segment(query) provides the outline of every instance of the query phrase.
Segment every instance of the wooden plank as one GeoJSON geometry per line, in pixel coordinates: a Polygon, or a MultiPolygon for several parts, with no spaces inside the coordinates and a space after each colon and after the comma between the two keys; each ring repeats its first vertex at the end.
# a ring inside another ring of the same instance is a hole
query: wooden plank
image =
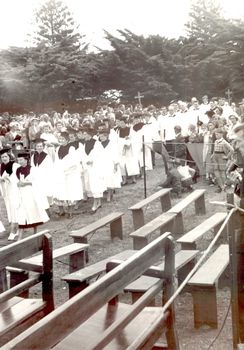
{"type": "Polygon", "coordinates": [[[220,245],[217,249],[210,257],[199,269],[195,274],[190,280],[188,283],[190,285],[195,285],[210,286],[214,285],[224,270],[225,270],[229,263],[229,246],[227,245],[220,245]]]}
{"type": "Polygon", "coordinates": [[[168,212],[173,213],[180,213],[189,205],[197,199],[202,196],[203,196],[206,191],[205,189],[197,189],[199,190],[194,190],[194,192],[190,193],[188,196],[183,199],[169,210],[168,212]]]}
{"type": "MultiPolygon", "coordinates": [[[[94,313],[97,310],[117,295],[119,290],[123,290],[124,287],[138,277],[152,265],[162,258],[164,251],[164,247],[171,233],[166,233],[156,239],[143,249],[134,254],[133,256],[110,272],[65,303],[15,338],[14,343],[9,342],[7,347],[14,349],[22,349],[29,350],[39,346],[41,338],[43,348],[51,347],[66,337],[84,322],[90,318],[94,313]]],[[[145,321],[145,316],[143,320],[145,321]]]]}
{"type": "MultiPolygon", "coordinates": [[[[116,321],[122,317],[127,312],[131,310],[132,305],[119,303],[116,307],[110,306],[105,306],[99,310],[96,314],[83,325],[78,328],[69,336],[53,348],[55,350],[72,350],[77,349],[77,340],[82,339],[82,350],[91,350],[93,342],[107,329],[113,321],[116,321]]],[[[106,350],[125,350],[137,337],[145,333],[149,325],[152,325],[158,318],[162,316],[161,308],[156,307],[151,309],[147,307],[110,343],[106,346],[106,350]],[[147,322],[144,322],[146,318],[147,322]]]]}
{"type": "Polygon", "coordinates": [[[24,258],[26,258],[26,256],[30,256],[41,250],[42,250],[42,246],[43,238],[46,233],[48,233],[48,230],[46,230],[38,233],[29,237],[14,243],[10,244],[5,247],[0,248],[0,270],[5,267],[10,265],[10,266],[14,263],[24,258]]]}
{"type": "Polygon", "coordinates": [[[74,281],[83,282],[83,281],[91,279],[102,273],[106,271],[106,264],[112,260],[125,260],[129,258],[135,254],[137,252],[134,250],[127,250],[110,257],[109,257],[89,266],[86,267],[82,269],[62,277],[62,280],[69,281],[74,281]]]}
{"type": "Polygon", "coordinates": [[[13,297],[19,294],[40,282],[40,275],[36,275],[22,282],[0,294],[0,303],[4,302],[13,297]]]}
{"type": "Polygon", "coordinates": [[[216,213],[212,216],[204,221],[200,224],[184,235],[177,240],[178,243],[193,243],[198,239],[200,238],[206,233],[224,221],[227,215],[228,214],[223,212],[220,212],[216,213]]]}
{"type": "Polygon", "coordinates": [[[120,212],[114,212],[102,218],[80,229],[71,231],[70,236],[74,238],[79,237],[77,238],[82,237],[87,235],[110,223],[115,220],[124,215],[124,213],[120,212]]]}
{"type": "Polygon", "coordinates": [[[19,302],[20,302],[24,299],[16,296],[4,302],[1,302],[0,305],[0,310],[1,314],[4,310],[8,309],[19,302]]]}
{"type": "Polygon", "coordinates": [[[153,201],[164,196],[165,195],[171,192],[172,188],[165,188],[160,190],[139,202],[129,208],[129,210],[138,210],[149,204],[153,201]]]}
{"type": "Polygon", "coordinates": [[[175,213],[171,213],[167,212],[162,214],[148,223],[146,224],[142,227],[135,231],[130,234],[131,237],[146,237],[153,233],[164,225],[165,225],[177,217],[175,213]]]}
{"type": "MultiPolygon", "coordinates": [[[[144,292],[155,284],[158,279],[153,277],[143,276],[142,276],[124,288],[125,293],[126,292],[144,292]]],[[[192,250],[186,251],[182,250],[184,251],[179,251],[175,256],[175,268],[177,272],[180,269],[185,265],[192,260],[197,256],[199,252],[198,250],[194,251],[192,250]]],[[[164,262],[160,264],[157,266],[164,271],[164,262]]]]}
{"type": "Polygon", "coordinates": [[[32,316],[45,307],[46,303],[39,299],[22,299],[22,301],[12,306],[10,310],[6,310],[2,312],[0,320],[0,336],[4,335],[5,334],[19,324],[32,316]]]}
{"type": "MultiPolygon", "coordinates": [[[[73,243],[66,246],[59,248],[53,250],[53,259],[58,259],[65,256],[70,255],[74,253],[80,252],[88,249],[89,245],[88,244],[74,243],[73,243]]],[[[30,263],[30,266],[42,266],[43,256],[42,254],[38,254],[38,255],[25,259],[20,260],[20,264],[25,264],[26,268],[30,263]]]]}

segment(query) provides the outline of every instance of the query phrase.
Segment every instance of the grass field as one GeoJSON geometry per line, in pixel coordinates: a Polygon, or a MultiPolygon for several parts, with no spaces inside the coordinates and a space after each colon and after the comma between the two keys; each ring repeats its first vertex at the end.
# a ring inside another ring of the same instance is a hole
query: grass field
{"type": "MultiPolygon", "coordinates": [[[[70,230],[80,228],[114,211],[124,211],[123,224],[124,237],[123,241],[117,239],[113,242],[110,241],[109,229],[105,228],[100,230],[93,235],[89,241],[90,246],[89,251],[89,255],[90,259],[89,264],[93,263],[124,250],[132,248],[132,241],[129,235],[133,230],[131,213],[126,209],[144,198],[143,180],[138,180],[137,184],[124,186],[121,190],[116,191],[113,202],[107,203],[105,200],[102,207],[94,216],[86,212],[92,206],[91,202],[84,203],[81,208],[79,214],[70,219],[57,219],[52,211],[51,220],[42,227],[51,230],[54,247],[57,248],[73,242],[69,235],[70,230]]],[[[218,331],[205,327],[198,330],[194,330],[193,323],[193,309],[192,298],[189,293],[183,293],[176,301],[176,306],[177,326],[181,347],[181,349],[193,350],[200,349],[202,350],[207,349],[212,340],[216,335],[218,331]]],[[[224,210],[224,208],[208,203],[213,200],[225,200],[225,193],[218,194],[214,193],[214,189],[200,181],[193,187],[198,188],[207,188],[206,199],[207,214],[203,216],[196,216],[192,205],[184,211],[185,232],[189,230],[211,215],[215,212],[224,210]]],[[[68,293],[66,283],[61,281],[61,277],[68,272],[68,261],[64,260],[60,262],[55,261],[54,272],[55,300],[56,307],[68,299],[68,293]]],[[[156,168],[152,171],[147,173],[147,190],[148,196],[157,190],[157,183],[162,182],[165,177],[161,159],[156,159],[156,168]]],[[[223,331],[214,345],[211,349],[225,350],[232,349],[231,312],[229,314],[223,331]]],[[[218,305],[219,325],[221,325],[225,316],[229,305],[230,293],[228,289],[218,291],[218,305]]],[[[156,201],[146,208],[146,220],[149,221],[161,213],[160,201],[156,201]]],[[[0,245],[7,244],[8,229],[8,225],[6,221],[6,213],[3,204],[2,198],[0,198],[0,209],[7,232],[3,234],[0,240],[0,245]]],[[[210,242],[213,235],[209,234],[206,238],[199,243],[199,249],[204,251],[210,242]]],[[[38,294],[40,290],[34,290],[34,294],[38,294]]],[[[174,204],[180,199],[173,199],[174,204]]],[[[32,232],[26,232],[26,236],[32,232]]]]}

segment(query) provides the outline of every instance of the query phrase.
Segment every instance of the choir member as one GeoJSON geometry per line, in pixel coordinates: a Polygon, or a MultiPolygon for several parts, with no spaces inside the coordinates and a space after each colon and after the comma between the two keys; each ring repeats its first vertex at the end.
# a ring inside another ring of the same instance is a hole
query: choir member
{"type": "Polygon", "coordinates": [[[4,201],[6,207],[8,220],[10,224],[10,232],[8,240],[14,240],[17,234],[16,232],[17,228],[17,218],[18,192],[17,183],[15,175],[16,170],[19,166],[18,164],[11,160],[10,149],[6,148],[1,150],[0,151],[1,158],[0,173],[0,188],[4,201]]]}
{"type": "Polygon", "coordinates": [[[59,216],[65,216],[65,207],[67,207],[68,217],[72,217],[74,213],[74,208],[77,202],[83,199],[83,189],[81,177],[81,167],[80,160],[78,154],[73,146],[69,144],[69,134],[66,132],[62,132],[59,138],[60,145],[57,149],[55,154],[54,169],[54,178],[55,182],[54,191],[54,195],[55,201],[59,208],[59,216]]]}
{"type": "Polygon", "coordinates": [[[22,239],[23,234],[23,230],[27,228],[34,228],[34,233],[36,233],[38,226],[48,221],[49,219],[44,207],[41,205],[43,204],[41,190],[35,182],[33,174],[31,170],[30,161],[30,154],[26,151],[18,154],[18,162],[20,166],[17,169],[15,173],[17,180],[18,192],[18,199],[19,197],[17,212],[17,217],[19,229],[18,232],[18,239],[22,239]]]}

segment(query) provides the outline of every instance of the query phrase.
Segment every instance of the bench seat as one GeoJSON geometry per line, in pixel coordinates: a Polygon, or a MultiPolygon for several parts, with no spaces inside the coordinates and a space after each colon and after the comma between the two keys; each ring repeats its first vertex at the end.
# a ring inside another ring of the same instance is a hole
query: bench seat
{"type": "MultiPolygon", "coordinates": [[[[75,271],[75,269],[84,267],[85,263],[85,251],[87,251],[89,246],[88,244],[76,243],[72,243],[72,244],[62,247],[53,250],[53,260],[58,259],[66,256],[70,256],[70,262],[71,270],[75,271]]],[[[20,260],[17,264],[18,268],[40,272],[42,269],[42,254],[39,254],[32,257],[25,259],[20,260]]]]}
{"type": "Polygon", "coordinates": [[[122,222],[122,216],[125,214],[121,212],[114,212],[80,229],[71,231],[70,235],[73,239],[75,243],[87,243],[87,236],[95,232],[99,229],[109,224],[110,224],[110,232],[112,241],[115,237],[122,239],[123,239],[122,222]]]}
{"type": "Polygon", "coordinates": [[[155,200],[159,198],[161,203],[162,212],[164,212],[170,209],[171,207],[171,202],[170,193],[172,189],[170,188],[166,188],[160,190],[139,202],[129,208],[132,212],[134,230],[136,230],[144,225],[145,223],[143,208],[148,205],[155,200]]]}
{"type": "Polygon", "coordinates": [[[176,220],[175,230],[174,233],[179,234],[183,234],[184,232],[183,216],[182,213],[184,209],[186,209],[193,201],[195,204],[195,211],[196,215],[202,215],[206,214],[205,202],[205,198],[204,195],[206,191],[205,189],[199,189],[195,190],[186,197],[183,199],[170,209],[167,211],[170,213],[174,213],[177,215],[176,220]]]}
{"type": "Polygon", "coordinates": [[[119,260],[125,260],[129,258],[134,254],[137,252],[133,250],[127,250],[110,257],[109,257],[89,266],[87,266],[84,268],[70,274],[66,275],[61,279],[65,281],[69,284],[69,296],[70,298],[85,288],[89,285],[89,281],[98,276],[106,271],[106,266],[109,261],[118,259],[119,260]]]}
{"type": "Polygon", "coordinates": [[[167,212],[162,214],[146,224],[130,234],[130,237],[134,238],[133,239],[133,248],[137,250],[142,248],[146,246],[149,242],[151,236],[156,230],[160,229],[161,233],[161,234],[168,231],[172,232],[174,228],[174,222],[177,215],[178,214],[167,212]]]}
{"type": "MultiPolygon", "coordinates": [[[[73,350],[77,348],[77,339],[81,339],[82,350],[86,350],[91,349],[92,344],[96,343],[96,339],[99,339],[105,330],[109,327],[112,322],[116,322],[124,313],[129,311],[132,306],[127,304],[119,303],[115,306],[109,305],[104,306],[89,319],[66,338],[54,347],[55,350],[73,350]]],[[[162,308],[158,307],[146,307],[137,315],[113,341],[104,348],[107,350],[126,350],[133,341],[139,337],[141,337],[141,343],[137,349],[140,349],[142,345],[146,340],[150,340],[152,343],[155,342],[149,329],[149,325],[156,323],[161,323],[162,332],[166,325],[164,317],[162,319],[162,308]]]]}
{"type": "Polygon", "coordinates": [[[1,315],[0,322],[0,336],[2,336],[14,328],[45,308],[46,304],[47,303],[40,299],[29,299],[17,297],[14,297],[5,302],[0,304],[1,315]]]}
{"type": "Polygon", "coordinates": [[[229,246],[224,244],[219,246],[213,254],[209,258],[199,269],[193,276],[189,281],[188,284],[191,288],[193,298],[194,310],[194,323],[196,328],[198,328],[204,324],[207,324],[213,328],[217,328],[218,323],[217,316],[217,287],[221,277],[223,276],[227,269],[229,264],[229,246]]]}
{"type": "Polygon", "coordinates": [[[206,233],[212,229],[214,229],[214,230],[216,234],[221,225],[227,217],[227,213],[223,212],[218,212],[213,215],[209,218],[204,221],[193,229],[178,239],[177,242],[181,244],[181,248],[184,249],[196,249],[196,241],[202,238],[204,235],[206,233]]]}
{"type": "MultiPolygon", "coordinates": [[[[199,250],[182,250],[175,254],[175,269],[177,273],[178,281],[179,285],[185,278],[194,266],[195,265],[195,261],[199,253],[199,250]]],[[[123,291],[132,293],[132,301],[135,302],[139,297],[155,284],[158,280],[157,278],[145,276],[141,276],[126,287],[123,291]]],[[[164,269],[164,262],[157,266],[164,269]]]]}

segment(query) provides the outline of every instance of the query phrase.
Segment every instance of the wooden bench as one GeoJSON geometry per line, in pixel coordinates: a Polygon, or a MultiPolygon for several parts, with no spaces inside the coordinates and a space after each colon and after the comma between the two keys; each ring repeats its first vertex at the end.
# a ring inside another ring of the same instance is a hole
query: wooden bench
{"type": "MultiPolygon", "coordinates": [[[[199,252],[198,250],[182,250],[175,254],[175,269],[177,274],[178,284],[179,286],[195,265],[197,256],[198,256],[199,252]]],[[[158,279],[156,278],[145,276],[140,277],[134,281],[123,290],[132,294],[132,303],[136,302],[144,293],[156,283],[158,279]]],[[[164,268],[164,262],[157,266],[163,270],[164,268]]],[[[154,300],[150,305],[155,305],[154,300]]]]}
{"type": "Polygon", "coordinates": [[[133,239],[133,249],[137,250],[142,248],[146,246],[148,243],[151,237],[154,232],[160,229],[161,234],[167,231],[171,231],[170,232],[174,231],[174,226],[177,215],[178,214],[172,213],[167,212],[162,214],[146,224],[130,234],[130,237],[134,238],[133,239]]]}
{"type": "Polygon", "coordinates": [[[193,229],[178,239],[177,242],[181,244],[181,248],[184,249],[196,249],[197,241],[198,240],[202,238],[206,233],[213,229],[214,229],[214,233],[216,234],[224,221],[226,219],[227,213],[221,212],[217,212],[219,213],[216,213],[212,216],[204,221],[193,229]]]}
{"type": "Polygon", "coordinates": [[[216,250],[209,258],[199,269],[193,276],[188,283],[191,288],[192,296],[193,294],[194,318],[194,324],[197,329],[204,324],[206,324],[216,329],[218,325],[217,312],[217,289],[218,283],[221,277],[224,273],[228,267],[229,263],[229,245],[220,245],[216,250]]]}
{"type": "Polygon", "coordinates": [[[71,231],[70,235],[73,239],[75,243],[87,243],[88,241],[87,236],[94,233],[99,229],[109,224],[110,224],[110,232],[112,241],[116,236],[122,240],[123,238],[122,217],[125,214],[121,212],[114,212],[82,228],[77,230],[71,231]]]}
{"type": "Polygon", "coordinates": [[[166,311],[161,307],[146,307],[149,301],[164,288],[164,304],[173,293],[174,255],[174,244],[168,233],[154,241],[126,261],[114,268],[113,264],[107,266],[108,273],[104,276],[58,308],[39,322],[8,343],[3,349],[23,349],[28,350],[37,349],[53,349],[57,350],[78,349],[86,350],[103,349],[116,350],[121,349],[147,350],[152,349],[159,338],[165,333],[167,341],[167,349],[178,350],[179,346],[175,326],[175,316],[173,303],[166,311]],[[131,305],[120,303],[116,297],[123,288],[142,274],[159,278],[158,283],[147,291],[136,303],[131,305]],[[151,266],[160,260],[165,255],[165,271],[159,272],[157,267],[151,266]]]}
{"type": "Polygon", "coordinates": [[[195,211],[196,215],[202,215],[206,214],[205,201],[205,197],[204,195],[206,191],[205,189],[199,189],[194,191],[170,209],[169,210],[168,212],[177,214],[176,220],[175,229],[174,233],[179,234],[183,234],[184,232],[184,228],[182,211],[187,207],[193,202],[195,203],[195,211]]]}
{"type": "Polygon", "coordinates": [[[117,260],[125,260],[131,257],[137,251],[131,250],[127,250],[112,256],[111,256],[98,262],[72,273],[65,276],[61,279],[67,282],[69,286],[69,298],[71,298],[82,290],[88,287],[91,280],[95,278],[97,278],[102,274],[106,272],[106,264],[112,260],[116,259],[117,260]]]}
{"type": "Polygon", "coordinates": [[[153,194],[145,199],[137,203],[128,209],[132,211],[132,213],[134,230],[136,230],[144,225],[145,223],[143,208],[148,205],[155,200],[159,198],[161,203],[162,212],[164,212],[170,209],[171,207],[171,198],[170,196],[171,188],[165,188],[167,189],[162,189],[153,194]]]}
{"type": "MultiPolygon", "coordinates": [[[[38,273],[33,273],[31,277],[19,284],[9,288],[0,294],[0,311],[1,315],[0,320],[0,343],[1,345],[27,328],[38,318],[43,317],[54,309],[52,271],[52,245],[51,236],[45,231],[32,236],[2,248],[0,248],[0,270],[6,269],[6,267],[13,264],[19,260],[29,256],[37,252],[42,251],[43,255],[43,269],[38,273]],[[19,296],[25,291],[39,283],[42,283],[42,298],[24,298],[19,296]]],[[[7,278],[6,281],[8,285],[7,278]]]]}

